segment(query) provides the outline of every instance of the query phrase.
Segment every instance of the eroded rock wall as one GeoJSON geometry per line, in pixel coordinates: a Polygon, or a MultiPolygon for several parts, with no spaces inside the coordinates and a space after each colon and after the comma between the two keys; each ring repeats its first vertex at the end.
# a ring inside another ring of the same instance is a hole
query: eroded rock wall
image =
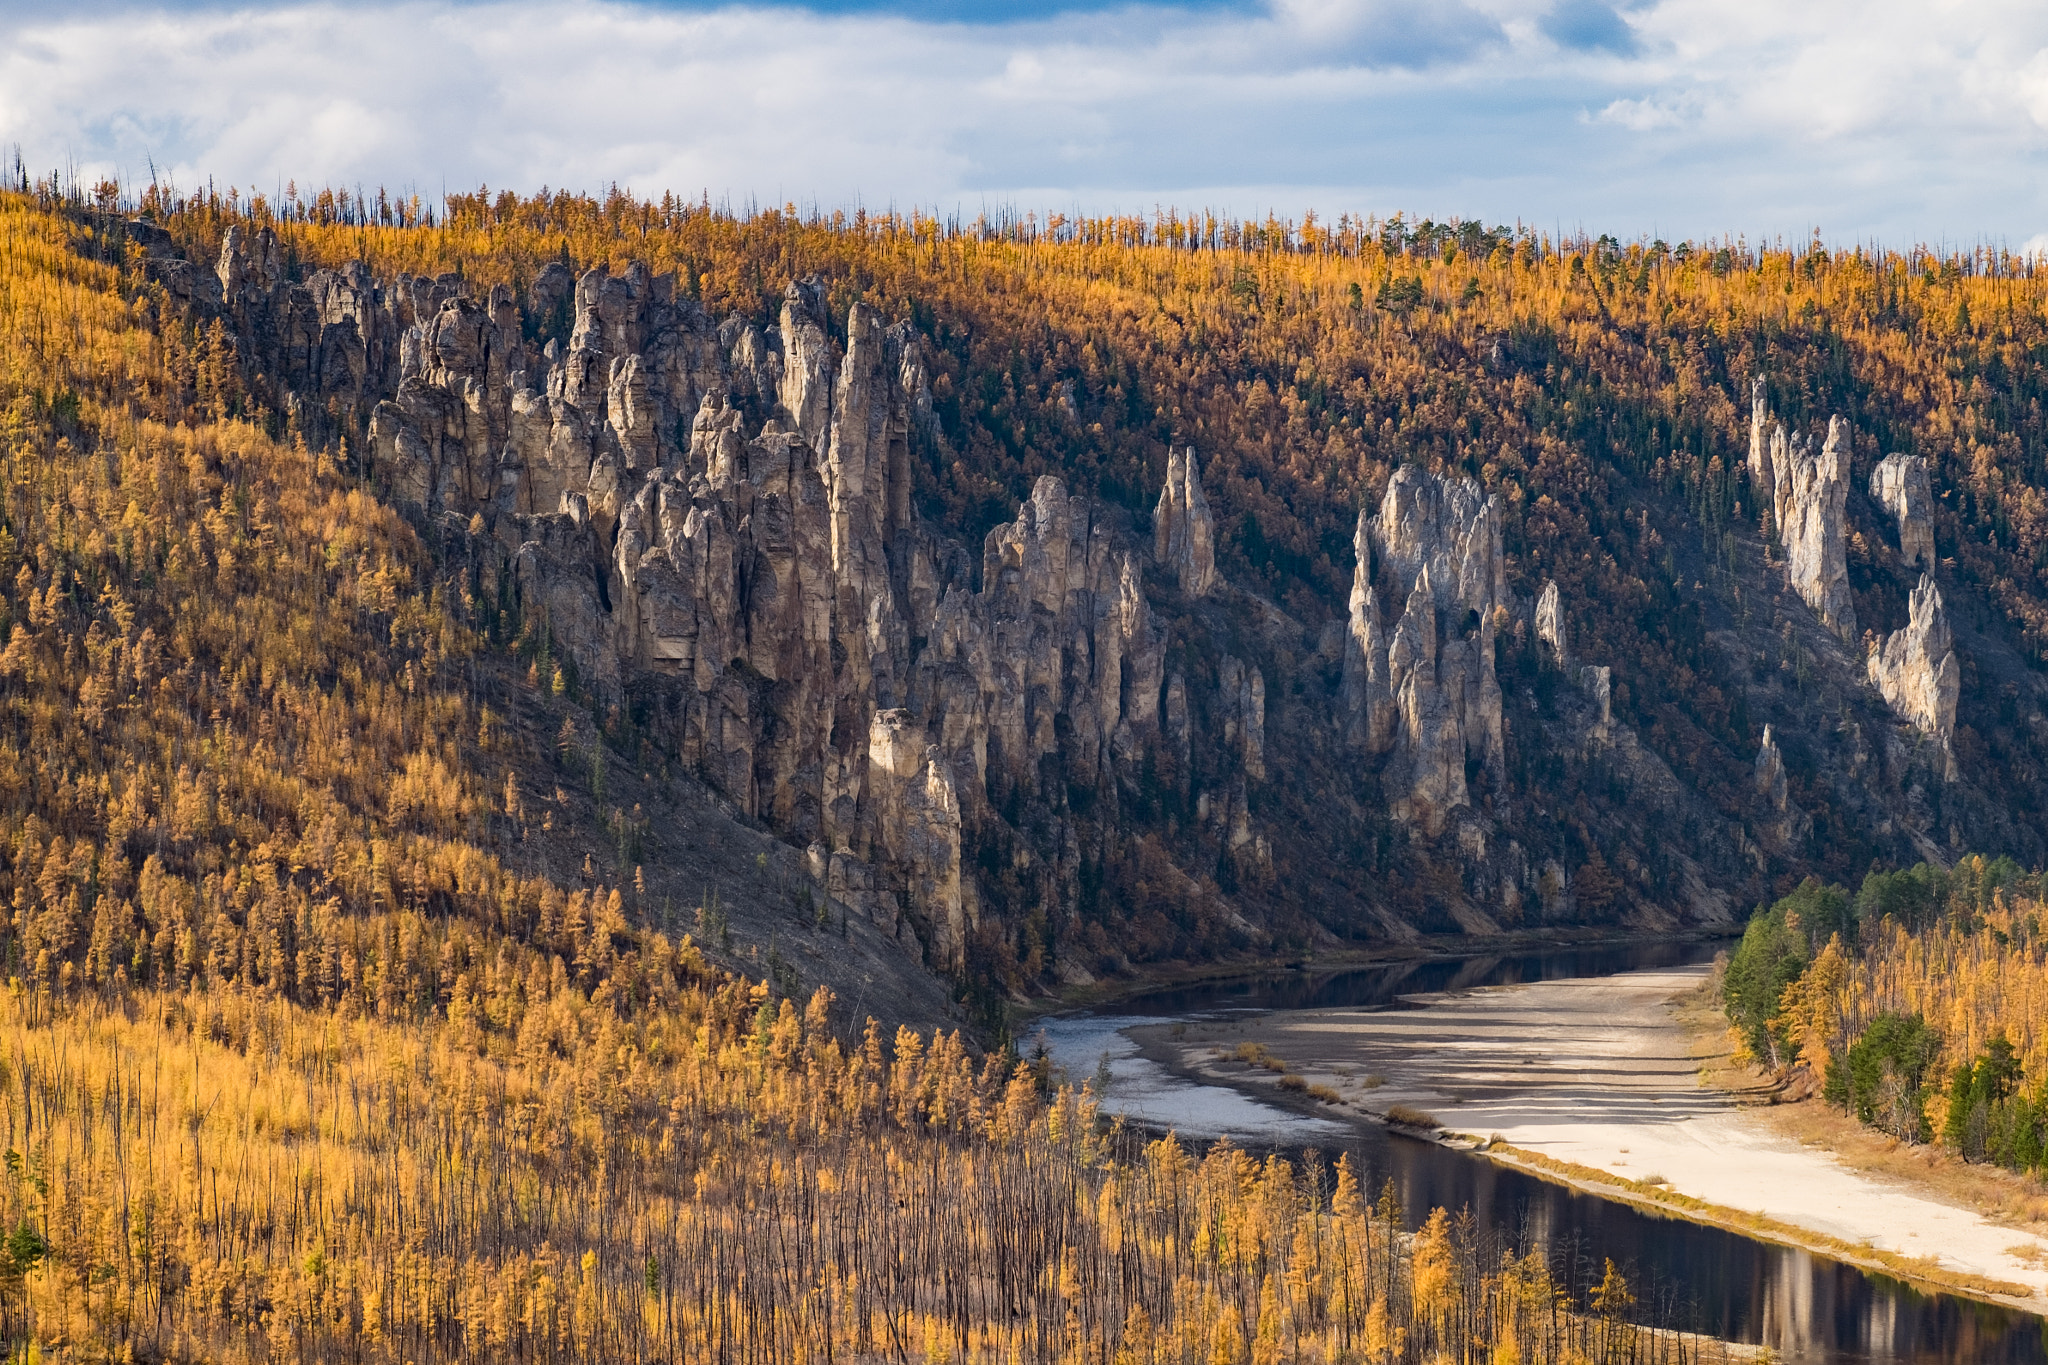
{"type": "MultiPolygon", "coordinates": [[[[369,438],[355,449],[377,489],[476,557],[498,555],[524,625],[600,704],[652,712],[662,746],[750,818],[801,848],[827,896],[906,939],[915,932],[933,966],[960,971],[974,944],[1038,940],[1050,974],[1081,981],[1089,970],[1048,922],[1073,926],[1111,857],[1122,858],[1134,913],[1185,921],[1189,951],[1259,942],[1281,907],[1358,932],[1413,934],[1415,921],[1488,933],[1526,913],[1570,914],[1571,896],[1544,890],[1550,854],[1530,855],[1512,837],[1540,806],[1508,789],[1499,632],[1531,627],[1531,604],[1508,593],[1499,507],[1472,480],[1402,467],[1357,522],[1350,613],[1319,645],[1312,630],[1226,580],[1194,449],[1171,449],[1150,526],[1044,476],[977,548],[918,516],[911,499],[916,463],[949,458],[934,416],[924,339],[857,302],[836,313],[820,280],[791,283],[774,322],[710,318],[665,275],[547,267],[519,299],[499,288],[478,299],[458,276],[374,282],[360,267],[287,280],[261,234],[227,241],[218,271],[181,282],[281,355],[303,418],[353,408],[369,438]],[[1290,883],[1336,843],[1383,869],[1411,847],[1464,880],[1448,908],[1390,909],[1348,867],[1329,881],[1357,904],[1327,905],[1290,883]]],[[[1611,672],[1573,659],[1555,584],[1532,609],[1536,636],[1591,702],[1569,708],[1577,763],[1597,748],[1616,782],[1660,810],[1684,810],[1674,779],[1611,718],[1611,672]]],[[[1089,962],[1116,962],[1115,942],[1089,948],[1089,962]]]]}
{"type": "Polygon", "coordinates": [[[1374,752],[1391,751],[1387,783],[1394,815],[1434,836],[1442,831],[1453,812],[1469,804],[1466,759],[1476,759],[1498,777],[1503,757],[1502,708],[1495,661],[1496,612],[1506,600],[1498,507],[1470,479],[1447,479],[1407,465],[1394,473],[1377,513],[1362,510],[1355,539],[1358,552],[1344,670],[1345,730],[1355,745],[1374,752]],[[1396,609],[1381,619],[1381,591],[1396,609]]]}
{"type": "Polygon", "coordinates": [[[1947,746],[1954,734],[1961,673],[1940,591],[1930,575],[1923,574],[1909,597],[1909,621],[1906,627],[1892,634],[1868,656],[1869,677],[1896,714],[1924,734],[1947,746]]]}
{"type": "MultiPolygon", "coordinates": [[[[1165,654],[1144,588],[1146,554],[1131,528],[1050,476],[984,541],[978,560],[911,514],[911,443],[931,435],[932,407],[920,338],[855,302],[836,346],[818,281],[796,282],[786,293],[778,336],[732,321],[716,326],[668,279],[639,271],[542,275],[525,316],[570,308],[569,342],[529,340],[508,292],[475,301],[457,280],[401,280],[381,296],[323,273],[301,288],[312,298],[348,297],[370,336],[398,338],[391,393],[369,417],[371,474],[393,499],[430,517],[489,520],[519,581],[521,599],[588,688],[615,698],[639,675],[675,679],[681,755],[749,816],[873,870],[841,869],[842,884],[873,887],[866,908],[887,923],[910,914],[937,966],[961,969],[979,902],[961,850],[1021,796],[1063,801],[1047,781],[1116,793],[1119,764],[1134,768],[1159,737],[1165,654]]],[[[1215,587],[1213,533],[1191,452],[1176,452],[1162,499],[1158,557],[1190,597],[1215,587]]],[[[222,286],[252,320],[278,311],[269,248],[229,240],[222,286]]],[[[1263,679],[1240,666],[1229,682],[1230,745],[1248,776],[1263,776],[1263,679]]],[[[1055,858],[1045,870],[1048,896],[1070,878],[1055,858]]]]}
{"type": "Polygon", "coordinates": [[[1857,626],[1846,561],[1846,502],[1849,483],[1848,430],[1840,416],[1831,418],[1824,444],[1816,453],[1805,434],[1789,436],[1782,425],[1770,421],[1762,376],[1753,381],[1751,441],[1748,465],[1753,487],[1769,495],[1790,584],[1826,627],[1845,640],[1855,638],[1857,626]]]}
{"type": "Polygon", "coordinates": [[[1896,520],[1902,565],[1931,571],[1935,568],[1933,528],[1933,496],[1927,462],[1923,457],[1895,453],[1880,461],[1873,469],[1870,482],[1870,495],[1896,520]]]}

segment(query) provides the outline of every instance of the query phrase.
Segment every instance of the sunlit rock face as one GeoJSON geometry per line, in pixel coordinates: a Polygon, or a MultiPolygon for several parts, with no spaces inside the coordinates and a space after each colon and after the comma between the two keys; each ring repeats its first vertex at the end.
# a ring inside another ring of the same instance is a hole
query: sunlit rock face
{"type": "MultiPolygon", "coordinates": [[[[1574,915],[1567,887],[1583,852],[1554,853],[1542,827],[1566,817],[1541,790],[1513,789],[1498,653],[1524,639],[1578,694],[1542,712],[1517,692],[1517,752],[1601,766],[1602,789],[1674,821],[1707,817],[1616,714],[1626,681],[1575,650],[1558,586],[1511,594],[1500,506],[1471,479],[1404,466],[1356,520],[1349,608],[1326,626],[1231,582],[1196,448],[1156,450],[1151,516],[1074,493],[1060,477],[1038,477],[1009,518],[970,544],[918,510],[915,480],[958,459],[934,413],[931,377],[943,360],[919,332],[816,279],[792,281],[772,316],[713,318],[670,276],[547,266],[520,298],[499,287],[479,299],[458,275],[374,281],[362,266],[290,279],[273,238],[231,234],[214,269],[152,265],[167,291],[229,319],[304,424],[330,414],[378,495],[405,509],[445,560],[487,581],[510,632],[561,667],[578,704],[640,726],[659,762],[702,777],[735,811],[812,853],[829,898],[920,944],[931,966],[972,975],[978,952],[1041,960],[1010,979],[1068,979],[1118,968],[1122,945],[1098,926],[1150,916],[1163,951],[1194,954],[1302,935],[1491,931],[1533,915],[1574,915]],[[1400,868],[1427,870],[1429,894],[1398,903],[1387,892],[1400,868]]],[[[1788,544],[1825,605],[1828,561],[1840,565],[1840,500],[1821,466],[1803,476],[1782,433],[1765,487],[1784,485],[1788,544]]],[[[1609,860],[1630,878],[1613,913],[1641,914],[1653,894],[1678,898],[1698,920],[1724,916],[1701,868],[1682,852],[1609,860]]],[[[1063,420],[1080,420],[1070,384],[1052,402],[1063,420]]]]}
{"type": "Polygon", "coordinates": [[[1880,461],[1873,470],[1870,482],[1871,497],[1896,519],[1902,565],[1932,571],[1935,567],[1933,524],[1933,497],[1928,466],[1925,458],[1896,453],[1880,461]]]}
{"type": "Polygon", "coordinates": [[[1345,730],[1355,745],[1373,752],[1391,752],[1388,788],[1394,815],[1434,836],[1442,831],[1452,811],[1468,804],[1466,760],[1474,757],[1498,774],[1503,756],[1501,695],[1495,671],[1496,610],[1506,599],[1498,508],[1470,479],[1447,480],[1411,466],[1395,471],[1377,513],[1361,511],[1355,542],[1358,552],[1344,671],[1345,730]],[[1381,587],[1389,589],[1387,618],[1382,619],[1381,587]]]}
{"type": "MultiPolygon", "coordinates": [[[[1046,797],[1044,761],[1057,757],[1062,783],[1114,792],[1160,740],[1165,648],[1144,589],[1147,556],[1133,529],[1049,476],[974,555],[911,514],[911,445],[932,435],[929,373],[918,334],[856,301],[846,312],[843,348],[832,341],[823,284],[800,280],[786,291],[778,334],[712,321],[665,276],[543,273],[526,315],[569,311],[569,343],[528,344],[509,296],[478,305],[453,281],[400,281],[368,312],[362,331],[398,337],[393,393],[371,412],[371,471],[393,498],[430,516],[491,514],[526,603],[587,687],[614,697],[637,675],[680,681],[682,756],[749,816],[871,867],[847,872],[878,920],[916,927],[935,965],[961,970],[980,905],[962,849],[1020,795],[1046,797]]],[[[1173,454],[1160,506],[1154,558],[1189,598],[1217,588],[1211,518],[1191,450],[1173,454]]],[[[1231,661],[1223,703],[1238,768],[1264,776],[1264,681],[1256,668],[1231,661]]],[[[225,286],[264,279],[265,258],[230,243],[225,286]]],[[[1045,859],[1051,895],[1075,869],[1045,859]]]]}
{"type": "Polygon", "coordinates": [[[1952,646],[1952,637],[1940,591],[1931,576],[1924,573],[1910,596],[1908,626],[1892,634],[1868,656],[1869,677],[1895,713],[1920,732],[1946,745],[1954,738],[1961,669],[1952,646]]]}
{"type": "Polygon", "coordinates": [[[1856,619],[1846,568],[1846,503],[1849,484],[1848,430],[1840,416],[1831,418],[1824,444],[1817,454],[1804,434],[1789,437],[1781,424],[1770,422],[1763,378],[1754,380],[1751,440],[1748,464],[1753,487],[1769,492],[1779,538],[1785,552],[1787,577],[1796,592],[1827,627],[1846,640],[1856,637],[1856,619]]]}
{"type": "Polygon", "coordinates": [[[1193,447],[1169,453],[1167,477],[1155,514],[1155,554],[1163,569],[1177,580],[1183,593],[1191,597],[1205,596],[1217,585],[1213,523],[1200,479],[1193,447]]]}

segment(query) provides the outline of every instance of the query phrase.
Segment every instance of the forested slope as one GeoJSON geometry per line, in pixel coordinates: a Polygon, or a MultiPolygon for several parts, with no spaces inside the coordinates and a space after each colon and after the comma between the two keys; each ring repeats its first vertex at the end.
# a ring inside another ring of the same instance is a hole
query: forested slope
{"type": "MultiPolygon", "coordinates": [[[[1971,846],[2038,862],[2043,634],[2039,280],[2013,258],[1549,240],[1471,224],[1239,223],[1187,218],[987,223],[722,211],[681,201],[458,195],[439,212],[331,193],[276,204],[151,191],[137,204],[76,205],[69,219],[156,370],[25,385],[22,412],[48,447],[70,403],[120,402],[175,443],[216,417],[303,458],[309,493],[386,528],[392,551],[326,539],[325,601],[365,580],[415,585],[424,607],[354,617],[393,696],[425,715],[437,677],[469,708],[456,720],[396,720],[387,762],[463,794],[405,810],[416,838],[468,836],[515,867],[679,931],[757,868],[763,953],[825,925],[968,982],[991,1020],[997,997],[1155,961],[1539,925],[1710,925],[1815,873],[1842,878],[1971,846]],[[672,806],[693,800],[729,836],[725,869],[687,865],[707,843],[672,806]],[[529,827],[557,822],[597,833],[550,845],[529,827]],[[1886,456],[1908,492],[1871,483],[1886,456]]],[[[192,495],[257,545],[285,495],[234,494],[221,512],[221,477],[192,495]]],[[[63,580],[31,546],[24,595],[63,580]]],[[[319,825],[263,816],[274,845],[319,825]]],[[[237,716],[232,666],[206,682],[237,716]]],[[[10,612],[39,644],[26,595],[10,612]]]]}
{"type": "Polygon", "coordinates": [[[946,999],[910,944],[823,891],[806,858],[700,787],[621,704],[592,694],[511,592],[486,591],[480,528],[386,502],[338,420],[332,449],[216,314],[192,317],[163,290],[182,273],[115,214],[13,193],[0,198],[0,398],[5,398],[0,763],[7,988],[0,1001],[0,1329],[11,1357],[133,1361],[732,1360],[1410,1360],[1445,1353],[1527,1361],[1699,1360],[1700,1342],[1634,1325],[1649,1315],[1611,1263],[1590,1276],[1384,1194],[1374,1205],[1350,1160],[1257,1161],[1224,1143],[1200,1155],[1099,1125],[1090,1091],[951,1032],[888,1031],[869,1015],[939,1016],[946,999]],[[680,900],[663,887],[717,875],[751,901],[680,900]]]}
{"type": "Polygon", "coordinates": [[[1925,864],[1900,872],[1870,874],[1855,895],[1811,880],[1753,920],[1728,968],[1725,987],[1729,1018],[1753,1058],[1787,1075],[1802,1067],[1808,1087],[1868,1125],[1911,1144],[1939,1141],[1969,1162],[1991,1161],[2020,1172],[2048,1173],[2048,954],[2042,936],[2043,880],[2010,862],[1971,856],[1948,868],[1925,864]]]}
{"type": "MultiPolygon", "coordinates": [[[[1085,738],[1100,722],[1100,643],[1058,657],[1014,784],[987,768],[989,704],[945,758],[960,810],[959,896],[898,843],[870,788],[836,819],[826,783],[774,748],[793,713],[755,687],[739,777],[704,756],[681,701],[669,745],[792,846],[845,844],[936,963],[1009,988],[1219,950],[1296,951],[1329,941],[1536,924],[1713,922],[1814,872],[1840,877],[1972,846],[2039,860],[2042,615],[2041,283],[2012,258],[1550,241],[1475,225],[1225,223],[1184,218],[991,223],[727,213],[674,200],[456,197],[441,218],[333,196],[278,205],[160,197],[150,210],[202,274],[268,227],[283,279],[351,266],[393,323],[382,345],[363,323],[361,370],[319,377],[320,326],[298,338],[303,361],[228,298],[252,395],[377,479],[373,410],[404,384],[403,326],[430,332],[456,292],[521,340],[496,402],[510,413],[520,375],[544,408],[550,376],[585,356],[592,450],[616,447],[623,507],[642,476],[608,390],[623,348],[642,351],[656,427],[643,438],[678,490],[712,458],[693,431],[698,393],[721,390],[743,443],[787,395],[790,326],[817,326],[825,387],[843,381],[856,304],[888,324],[892,381],[906,506],[877,513],[877,545],[914,531],[934,585],[982,592],[979,546],[1054,474],[1136,566],[1159,659],[1125,639],[1120,712],[1136,739],[1085,738]],[[1893,709],[1864,656],[1909,621],[1902,521],[1870,491],[1872,470],[1892,455],[1925,459],[1930,495],[1916,510],[1955,647],[1958,701],[1945,724],[1893,709]],[[1767,416],[1817,453],[1830,415],[1846,419],[1831,474],[1814,477],[1810,554],[1771,473],[1749,458],[1756,378],[1767,416]],[[1193,593],[1158,527],[1168,450],[1185,448],[1198,464],[1216,585],[1193,593]],[[1438,563],[1427,676],[1405,701],[1396,676],[1378,682],[1392,722],[1372,718],[1373,648],[1398,635],[1418,564],[1438,563]],[[1817,555],[1851,611],[1809,605],[1798,579],[1817,555]],[[624,289],[646,336],[606,340],[624,289]],[[1388,490],[1403,464],[1429,477],[1394,508],[1388,490]],[[1242,732],[1257,720],[1264,752],[1248,767],[1242,732]],[[1498,558],[1459,539],[1485,521],[1498,558]],[[786,286],[815,279],[793,323],[786,286]],[[1445,593],[1446,568],[1488,584],[1445,593]],[[1133,669],[1159,697],[1133,702],[1133,669]]],[[[901,694],[830,664],[837,704],[871,709],[817,723],[853,786],[871,755],[870,713],[906,704],[916,752],[955,742],[937,686],[918,691],[937,609],[920,618],[909,561],[890,560],[901,694]]],[[[504,562],[533,531],[500,516],[556,511],[419,483],[419,510],[481,512],[504,562]]],[[[612,544],[593,552],[614,592],[634,590],[612,544]]],[[[620,671],[618,697],[634,688],[633,650],[605,642],[620,671]]],[[[815,458],[825,499],[832,434],[819,426],[815,458]]],[[[1111,593],[1099,576],[1080,585],[1084,615],[1111,593]]],[[[716,488],[707,506],[736,526],[745,512],[716,488]]],[[[194,394],[206,341],[192,324],[194,394]]],[[[1093,630],[1061,603],[1056,628],[1093,630]]],[[[414,379],[455,391],[422,359],[414,379]]]]}

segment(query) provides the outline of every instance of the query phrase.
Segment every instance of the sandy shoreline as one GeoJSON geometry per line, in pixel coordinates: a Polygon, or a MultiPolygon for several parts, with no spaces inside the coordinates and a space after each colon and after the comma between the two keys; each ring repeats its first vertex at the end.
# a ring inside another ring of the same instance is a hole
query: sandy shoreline
{"type": "MultiPolygon", "coordinates": [[[[1985,1219],[1894,1181],[1850,1170],[1827,1153],[1777,1134],[1733,1092],[1701,1088],[1699,1063],[1674,1006],[1704,980],[1705,966],[1413,997],[1419,1008],[1381,1011],[1313,1010],[1131,1031],[1144,1050],[1193,1076],[1295,1104],[1317,1095],[1319,1113],[1335,1116],[1383,1115],[1396,1105],[1429,1114],[1449,1131],[1491,1140],[1583,1171],[1542,1171],[1600,1191],[1596,1171],[1638,1184],[1625,1194],[1636,1203],[1668,1192],[1790,1226],[1778,1233],[1747,1227],[1779,1241],[1816,1233],[1815,1247],[1847,1260],[1863,1247],[1874,1257],[1933,1258],[1941,1272],[2029,1287],[2025,1300],[1989,1295],[2036,1312],[2048,1311],[2048,1240],[1985,1219]],[[2033,1259],[2015,1257],[2010,1248],[2039,1247],[2033,1259]],[[1265,1063],[1259,1049],[1288,1069],[1282,1074],[1265,1063]]],[[[1890,1273],[1913,1273],[1894,1261],[1883,1265],[1890,1273]]]]}

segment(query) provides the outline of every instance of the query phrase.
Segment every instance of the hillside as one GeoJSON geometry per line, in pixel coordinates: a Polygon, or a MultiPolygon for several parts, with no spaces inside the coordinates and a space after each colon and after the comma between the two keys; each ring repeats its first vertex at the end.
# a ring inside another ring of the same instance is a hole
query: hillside
{"type": "MultiPolygon", "coordinates": [[[[727,213],[673,200],[454,197],[442,213],[331,194],[276,204],[150,193],[126,209],[114,189],[68,220],[161,372],[36,382],[22,415],[45,444],[104,405],[169,447],[232,427],[300,471],[306,518],[364,518],[358,541],[310,524],[327,579],[284,578],[359,667],[400,790],[413,839],[464,837],[505,869],[669,930],[799,986],[949,978],[993,1024],[1003,998],[1170,961],[1552,925],[1717,926],[1811,874],[1841,879],[1970,847],[2039,863],[2047,833],[2034,791],[2042,735],[2041,286],[2017,260],[1554,241],[1471,225],[1106,220],[988,223],[727,213]],[[414,605],[327,612],[368,593],[414,605]],[[832,938],[873,956],[848,975],[832,938]]],[[[221,464],[144,542],[195,542],[178,571],[275,582],[263,544],[285,498],[221,464]]],[[[10,515],[24,574],[8,607],[53,682],[91,649],[33,633],[54,589],[89,636],[121,532],[53,547],[27,508],[10,515]]],[[[191,743],[225,704],[222,743],[244,744],[279,686],[223,636],[181,723],[191,743]]],[[[234,842],[281,858],[320,825],[304,800],[272,797],[234,842]]],[[[134,688],[142,629],[99,623],[112,688],[134,688]]],[[[134,476],[103,458],[106,512],[134,476]]],[[[58,829],[39,787],[16,808],[58,829]]],[[[380,904],[359,875],[343,904],[380,904]]]]}
{"type": "MultiPolygon", "coordinates": [[[[0,396],[5,396],[0,776],[7,920],[0,1076],[0,1330],[10,1358],[95,1361],[832,1360],[1349,1359],[1445,1352],[1532,1361],[1698,1359],[1700,1341],[1656,1329],[1613,1262],[1593,1276],[1435,1212],[1371,1202],[1351,1159],[1257,1160],[1223,1142],[1199,1154],[1097,1122],[1093,1092],[955,1031],[913,1028],[957,1009],[923,959],[916,908],[886,923],[863,860],[835,853],[820,867],[702,779],[657,708],[682,677],[603,672],[601,620],[573,615],[575,590],[605,600],[596,564],[570,583],[523,540],[516,560],[490,526],[524,514],[412,504],[339,419],[331,443],[243,349],[260,320],[172,307],[162,281],[195,279],[147,228],[81,206],[0,196],[0,396]]],[[[572,549],[595,518],[527,521],[572,549]]]]}
{"type": "Polygon", "coordinates": [[[799,988],[829,985],[888,1020],[934,1021],[947,1012],[945,989],[867,925],[831,922],[803,898],[800,860],[703,794],[611,761],[590,716],[523,682],[460,610],[460,580],[417,529],[303,440],[267,431],[218,326],[198,329],[190,352],[176,325],[160,328],[88,227],[13,196],[4,203],[7,504],[0,548],[8,589],[0,617],[0,796],[4,796],[9,972],[51,986],[242,981],[315,1005],[412,1009],[442,1005],[495,935],[564,952],[593,986],[645,928],[662,934],[656,958],[691,933],[714,961],[799,988]]]}

